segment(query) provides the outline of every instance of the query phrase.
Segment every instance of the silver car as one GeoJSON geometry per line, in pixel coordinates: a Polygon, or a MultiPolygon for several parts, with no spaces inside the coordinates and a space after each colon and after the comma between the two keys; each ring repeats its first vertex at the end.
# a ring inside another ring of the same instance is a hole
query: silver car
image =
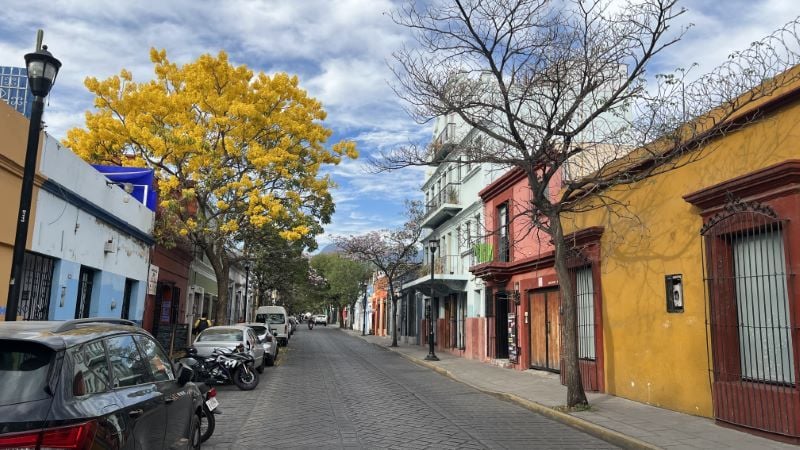
{"type": "Polygon", "coordinates": [[[264,349],[265,366],[273,366],[277,358],[279,351],[279,346],[276,338],[272,334],[264,323],[247,323],[239,324],[251,328],[259,339],[264,349]]]}
{"type": "Polygon", "coordinates": [[[197,350],[199,356],[210,356],[215,349],[220,348],[234,350],[237,346],[242,345],[245,351],[253,355],[255,368],[260,374],[263,370],[266,362],[264,348],[254,331],[249,327],[241,325],[232,325],[230,326],[215,326],[207,328],[200,333],[195,340],[193,345],[197,350]]]}

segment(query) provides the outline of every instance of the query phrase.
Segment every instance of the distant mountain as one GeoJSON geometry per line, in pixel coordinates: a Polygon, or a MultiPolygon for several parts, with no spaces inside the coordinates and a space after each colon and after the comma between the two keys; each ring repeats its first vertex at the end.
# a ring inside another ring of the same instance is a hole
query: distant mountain
{"type": "Polygon", "coordinates": [[[335,243],[331,243],[321,249],[318,253],[319,254],[333,254],[340,253],[342,249],[338,247],[335,243]]]}

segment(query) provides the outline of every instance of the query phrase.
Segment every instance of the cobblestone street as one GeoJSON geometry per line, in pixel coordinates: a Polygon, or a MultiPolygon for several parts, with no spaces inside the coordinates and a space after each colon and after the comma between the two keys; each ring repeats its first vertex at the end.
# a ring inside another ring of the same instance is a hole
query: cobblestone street
{"type": "Polygon", "coordinates": [[[280,354],[278,365],[266,369],[256,390],[248,392],[240,391],[233,386],[218,387],[218,397],[223,413],[217,416],[217,429],[204,448],[390,448],[407,449],[426,448],[449,449],[508,448],[613,448],[609,444],[527,410],[484,394],[412,363],[393,353],[359,339],[351,337],[333,327],[318,327],[309,332],[304,323],[280,354]]]}

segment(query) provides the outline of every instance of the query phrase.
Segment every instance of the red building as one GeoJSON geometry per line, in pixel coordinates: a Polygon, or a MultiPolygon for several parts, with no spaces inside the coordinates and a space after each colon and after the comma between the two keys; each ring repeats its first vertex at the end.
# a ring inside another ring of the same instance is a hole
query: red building
{"type": "MultiPolygon", "coordinates": [[[[560,368],[561,342],[560,301],[558,281],[554,268],[554,254],[549,235],[532,228],[528,213],[531,196],[526,175],[522,170],[514,168],[479,192],[483,201],[486,233],[485,242],[475,246],[475,264],[469,270],[486,283],[486,346],[488,359],[508,359],[509,363],[518,370],[533,368],[558,372],[560,368]]],[[[552,179],[550,192],[557,192],[560,185],[560,179],[552,179]]]]}
{"type": "Polygon", "coordinates": [[[184,348],[189,344],[191,327],[186,309],[186,300],[188,289],[188,282],[192,255],[190,251],[179,246],[169,249],[156,245],[151,252],[151,277],[155,278],[155,283],[149,279],[148,294],[145,301],[145,310],[143,318],[143,327],[157,337],[166,349],[179,350],[184,348]]]}

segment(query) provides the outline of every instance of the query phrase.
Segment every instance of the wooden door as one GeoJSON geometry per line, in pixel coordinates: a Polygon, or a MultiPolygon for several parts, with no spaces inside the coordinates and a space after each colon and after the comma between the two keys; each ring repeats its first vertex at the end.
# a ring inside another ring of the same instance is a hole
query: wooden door
{"type": "Polygon", "coordinates": [[[546,309],[546,293],[540,293],[528,292],[530,316],[530,363],[532,367],[541,368],[546,368],[548,363],[547,352],[547,339],[546,324],[547,320],[546,309]]]}
{"type": "Polygon", "coordinates": [[[560,299],[559,290],[542,292],[532,292],[528,293],[530,316],[530,353],[531,367],[535,368],[558,371],[560,366],[560,299]]]}
{"type": "Polygon", "coordinates": [[[546,305],[547,317],[547,359],[548,361],[547,368],[553,370],[559,370],[560,366],[560,338],[561,334],[560,319],[560,308],[561,304],[560,297],[560,291],[556,290],[547,293],[547,301],[546,305]]]}

